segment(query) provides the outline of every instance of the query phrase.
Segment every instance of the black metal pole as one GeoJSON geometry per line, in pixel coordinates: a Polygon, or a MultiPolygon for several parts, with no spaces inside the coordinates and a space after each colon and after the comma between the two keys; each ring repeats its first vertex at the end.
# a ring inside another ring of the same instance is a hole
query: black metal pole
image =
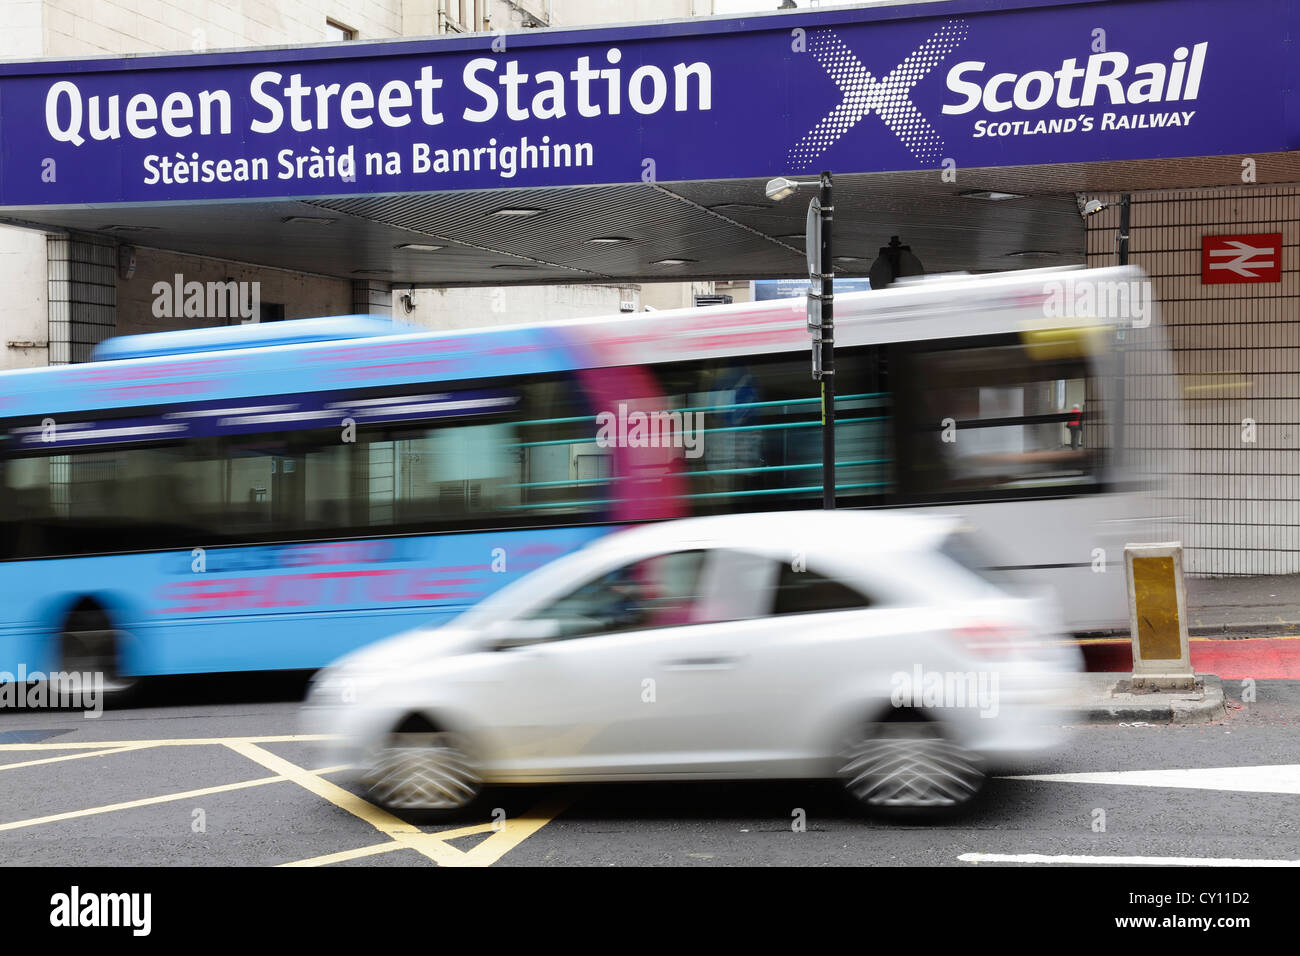
{"type": "Polygon", "coordinates": [[[836,471],[835,464],[835,404],[832,228],[833,214],[831,172],[823,171],[820,178],[821,254],[822,274],[821,325],[822,374],[823,496],[824,509],[832,510],[836,507],[835,500],[836,471]]]}
{"type": "MultiPolygon", "coordinates": [[[[1116,406],[1114,418],[1115,426],[1113,446],[1118,464],[1122,466],[1126,458],[1126,392],[1127,370],[1126,345],[1127,330],[1122,328],[1117,346],[1117,359],[1116,406]]],[[[1120,221],[1118,255],[1118,264],[1122,267],[1129,264],[1129,250],[1131,215],[1131,197],[1129,193],[1122,193],[1120,201],[1120,221]]]]}
{"type": "Polygon", "coordinates": [[[1129,239],[1131,215],[1131,198],[1129,193],[1123,193],[1120,200],[1121,214],[1118,257],[1120,266],[1128,265],[1129,253],[1129,239]]]}

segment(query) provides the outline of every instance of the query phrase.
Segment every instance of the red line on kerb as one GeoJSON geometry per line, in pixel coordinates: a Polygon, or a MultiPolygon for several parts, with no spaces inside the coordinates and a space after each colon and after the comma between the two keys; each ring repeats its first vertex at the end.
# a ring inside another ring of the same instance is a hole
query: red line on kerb
{"type": "MultiPolygon", "coordinates": [[[[1195,672],[1215,674],[1224,679],[1300,679],[1300,639],[1284,638],[1213,639],[1207,640],[1193,638],[1189,643],[1191,663],[1195,672]]],[[[1132,646],[1127,640],[1114,643],[1087,645],[1083,648],[1088,672],[1132,672],[1132,646]]]]}

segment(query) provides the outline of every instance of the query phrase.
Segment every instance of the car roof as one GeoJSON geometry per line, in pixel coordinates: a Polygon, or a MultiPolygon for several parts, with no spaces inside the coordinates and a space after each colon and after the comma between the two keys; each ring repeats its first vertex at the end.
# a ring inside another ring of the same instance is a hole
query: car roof
{"type": "Polygon", "coordinates": [[[638,553],[682,548],[751,547],[760,550],[799,550],[815,546],[820,551],[834,550],[844,553],[892,553],[930,549],[962,524],[957,517],[899,513],[894,511],[840,509],[718,515],[659,522],[634,527],[600,538],[589,547],[616,552],[638,553]]]}

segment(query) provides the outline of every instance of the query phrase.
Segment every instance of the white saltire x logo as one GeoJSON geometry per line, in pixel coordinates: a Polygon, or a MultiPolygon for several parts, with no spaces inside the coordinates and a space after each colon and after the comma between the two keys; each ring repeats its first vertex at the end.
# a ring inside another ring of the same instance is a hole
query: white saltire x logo
{"type": "Polygon", "coordinates": [[[962,19],[948,22],[882,79],[877,79],[832,30],[819,31],[810,35],[808,50],[835,82],[842,94],[842,101],[791,148],[789,158],[797,167],[811,163],[873,110],[885,125],[922,164],[935,165],[942,159],[944,147],[942,138],[910,100],[912,88],[968,36],[968,26],[962,19]]]}

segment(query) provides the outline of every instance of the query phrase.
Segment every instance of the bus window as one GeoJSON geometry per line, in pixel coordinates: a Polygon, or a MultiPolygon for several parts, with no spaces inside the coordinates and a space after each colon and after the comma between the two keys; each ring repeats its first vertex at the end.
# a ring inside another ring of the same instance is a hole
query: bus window
{"type": "MultiPolygon", "coordinates": [[[[806,352],[797,356],[775,355],[687,363],[656,368],[669,408],[695,412],[703,432],[696,457],[681,455],[680,463],[688,484],[686,494],[691,510],[696,514],[821,506],[822,493],[822,437],[819,385],[812,379],[806,352]]],[[[880,350],[873,348],[844,348],[838,358],[839,394],[836,401],[836,498],[842,506],[877,504],[894,488],[888,395],[881,384],[880,350]]]]}
{"type": "MultiPolygon", "coordinates": [[[[314,540],[333,536],[549,523],[599,514],[612,480],[609,453],[594,443],[594,418],[576,390],[557,378],[514,383],[510,395],[519,397],[507,410],[487,410],[424,420],[359,426],[349,442],[337,428],[301,428],[270,422],[266,433],[201,435],[177,441],[92,446],[10,457],[0,475],[0,557],[33,557],[186,547],[237,541],[314,540]]],[[[393,401],[392,389],[380,396],[342,395],[342,401],[393,401]]],[[[451,393],[468,387],[449,383],[438,390],[451,393]]]]}
{"type": "Polygon", "coordinates": [[[945,496],[996,491],[1014,494],[1096,484],[1100,467],[1096,437],[1089,433],[1099,427],[1096,416],[1084,407],[1090,375],[1083,356],[1035,357],[1017,340],[998,344],[913,351],[907,355],[908,369],[900,387],[909,411],[909,491],[922,496],[945,496]]]}

